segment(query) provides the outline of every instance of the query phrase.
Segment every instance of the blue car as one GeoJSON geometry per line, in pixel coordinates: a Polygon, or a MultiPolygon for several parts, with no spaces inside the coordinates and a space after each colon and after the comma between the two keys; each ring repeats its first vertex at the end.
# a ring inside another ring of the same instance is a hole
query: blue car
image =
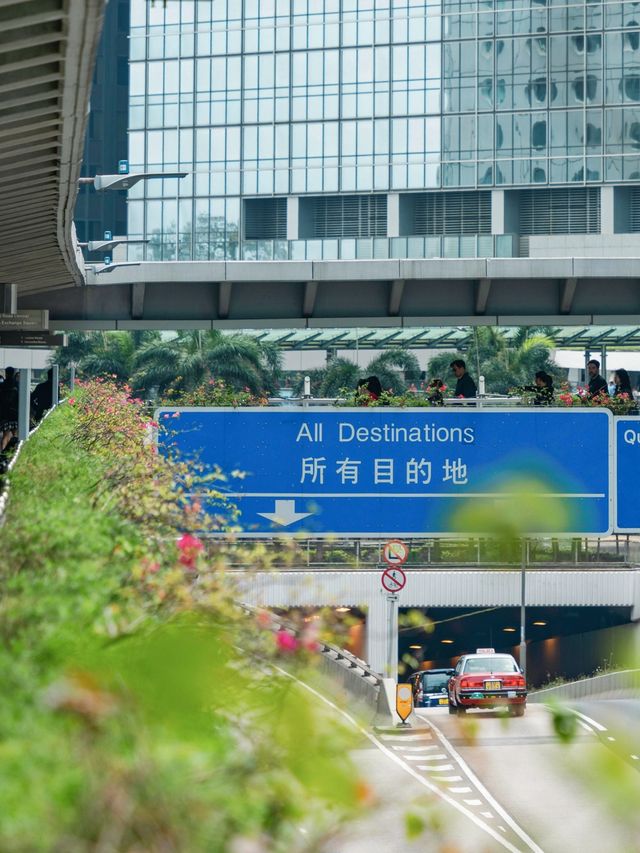
{"type": "Polygon", "coordinates": [[[435,707],[448,705],[448,682],[454,671],[450,669],[428,669],[413,674],[410,679],[412,686],[414,702],[414,707],[435,707]]]}

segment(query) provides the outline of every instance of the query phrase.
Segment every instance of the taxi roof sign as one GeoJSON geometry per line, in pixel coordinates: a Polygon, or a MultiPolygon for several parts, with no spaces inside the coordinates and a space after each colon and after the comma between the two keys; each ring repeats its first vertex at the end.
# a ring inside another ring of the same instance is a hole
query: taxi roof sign
{"type": "Polygon", "coordinates": [[[495,654],[495,649],[493,648],[477,648],[476,650],[476,654],[495,654]]]}

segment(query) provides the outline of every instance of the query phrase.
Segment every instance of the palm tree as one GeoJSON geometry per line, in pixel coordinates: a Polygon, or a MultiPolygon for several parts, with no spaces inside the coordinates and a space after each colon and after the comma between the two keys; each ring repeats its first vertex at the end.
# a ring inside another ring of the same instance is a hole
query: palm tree
{"type": "Polygon", "coordinates": [[[172,340],[156,342],[142,349],[135,355],[132,385],[147,395],[154,387],[162,396],[170,386],[180,391],[192,390],[210,378],[221,379],[235,389],[249,388],[255,394],[264,390],[268,378],[262,362],[262,355],[259,343],[242,334],[225,336],[219,330],[209,331],[182,332],[172,340]]]}
{"type": "Polygon", "coordinates": [[[377,376],[381,383],[383,390],[390,390],[395,394],[406,392],[407,382],[414,382],[420,379],[421,372],[418,360],[414,354],[404,349],[394,349],[383,352],[372,360],[367,367],[367,374],[377,376]]]}
{"type": "Polygon", "coordinates": [[[430,378],[443,378],[450,377],[449,363],[457,358],[463,358],[467,363],[467,367],[474,376],[478,369],[485,378],[487,392],[505,394],[517,387],[532,384],[534,376],[537,371],[543,370],[559,379],[564,377],[564,372],[551,361],[551,353],[554,343],[550,335],[552,330],[546,328],[520,327],[510,341],[502,331],[488,327],[482,327],[474,331],[474,341],[467,353],[449,352],[440,354],[430,361],[428,372],[430,378]]]}

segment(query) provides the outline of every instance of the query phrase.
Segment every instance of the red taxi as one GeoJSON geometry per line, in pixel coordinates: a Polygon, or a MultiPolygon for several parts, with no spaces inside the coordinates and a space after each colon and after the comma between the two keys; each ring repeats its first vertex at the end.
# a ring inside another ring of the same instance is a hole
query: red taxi
{"type": "Polygon", "coordinates": [[[493,649],[478,649],[476,653],[462,656],[455,667],[454,673],[448,683],[448,705],[450,714],[463,713],[470,708],[490,708],[507,706],[510,714],[514,716],[524,716],[527,694],[525,678],[514,658],[508,654],[496,654],[493,649]]]}

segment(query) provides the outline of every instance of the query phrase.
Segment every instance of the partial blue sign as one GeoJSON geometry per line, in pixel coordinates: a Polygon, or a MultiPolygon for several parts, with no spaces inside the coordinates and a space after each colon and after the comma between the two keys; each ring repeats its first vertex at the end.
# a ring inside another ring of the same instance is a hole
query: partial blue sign
{"type": "Polygon", "coordinates": [[[616,450],[616,506],[614,524],[614,528],[617,532],[628,533],[640,533],[640,418],[615,418],[616,450]]]}
{"type": "Polygon", "coordinates": [[[162,409],[155,414],[160,426],[159,447],[210,468],[220,467],[226,477],[219,488],[239,507],[244,534],[254,536],[304,532],[314,536],[442,536],[460,534],[453,516],[465,500],[491,501],[496,513],[504,512],[505,502],[514,496],[513,483],[532,482],[538,499],[561,502],[562,511],[542,528],[534,520],[526,534],[554,533],[604,535],[611,531],[612,498],[610,453],[612,420],[609,410],[489,409],[298,408],[162,409]]]}

